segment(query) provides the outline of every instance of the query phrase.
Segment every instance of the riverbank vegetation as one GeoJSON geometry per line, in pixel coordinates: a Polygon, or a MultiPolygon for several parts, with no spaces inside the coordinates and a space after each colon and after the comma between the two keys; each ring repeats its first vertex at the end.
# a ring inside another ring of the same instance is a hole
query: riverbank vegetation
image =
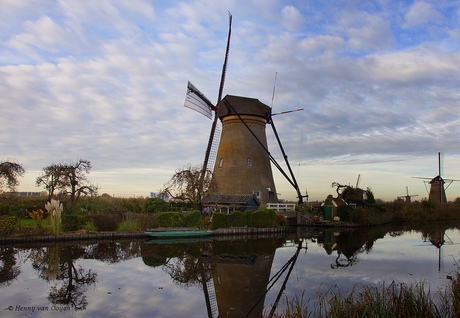
{"type": "Polygon", "coordinates": [[[408,285],[394,281],[389,284],[382,283],[378,285],[355,286],[350,292],[343,294],[332,289],[325,294],[319,293],[316,300],[305,300],[303,296],[286,299],[286,308],[283,313],[276,313],[265,317],[286,318],[303,318],[310,317],[339,318],[343,317],[354,318],[382,318],[397,317],[401,318],[424,317],[429,318],[460,317],[460,275],[458,270],[455,275],[450,277],[451,283],[442,290],[432,291],[422,282],[415,285],[408,285]]]}
{"type": "MultiPolygon", "coordinates": [[[[215,214],[215,223],[211,225],[210,214],[202,214],[197,211],[191,214],[195,219],[191,222],[192,217],[187,215],[194,211],[191,203],[187,201],[178,201],[166,202],[160,198],[116,198],[105,194],[97,197],[81,197],[77,203],[65,197],[61,197],[62,208],[61,225],[59,231],[54,225],[54,231],[50,223],[50,217],[45,205],[49,203],[47,196],[21,196],[5,193],[0,195],[0,236],[17,235],[38,235],[82,230],[87,231],[104,231],[141,232],[147,229],[162,226],[176,227],[187,226],[206,228],[249,226],[261,227],[266,226],[285,226],[284,219],[281,215],[262,209],[259,213],[235,212],[230,215],[224,214],[215,214]],[[159,219],[163,212],[173,213],[167,214],[159,219]]],[[[396,222],[414,225],[421,223],[443,221],[460,219],[460,197],[455,200],[441,206],[425,200],[408,204],[399,200],[384,203],[368,205],[363,209],[359,209],[344,205],[337,208],[337,214],[342,222],[358,225],[376,225],[396,222]]],[[[297,207],[303,213],[318,213],[320,203],[311,204],[297,207]],[[312,206],[317,212],[311,212],[312,206]]]]}
{"type": "Polygon", "coordinates": [[[103,232],[107,231],[128,232],[139,232],[158,227],[185,227],[204,228],[251,227],[277,227],[286,225],[284,217],[272,210],[262,209],[256,211],[244,212],[236,211],[229,214],[215,213],[211,223],[211,215],[192,209],[191,203],[182,202],[167,202],[159,198],[116,198],[105,195],[98,197],[85,197],[80,199],[77,205],[71,204],[69,209],[66,201],[52,200],[54,205],[60,206],[62,210],[59,214],[60,222],[60,228],[56,227],[55,207],[51,205],[46,196],[28,197],[2,194],[0,198],[0,237],[32,235],[46,235],[81,231],[88,232],[103,232]]]}

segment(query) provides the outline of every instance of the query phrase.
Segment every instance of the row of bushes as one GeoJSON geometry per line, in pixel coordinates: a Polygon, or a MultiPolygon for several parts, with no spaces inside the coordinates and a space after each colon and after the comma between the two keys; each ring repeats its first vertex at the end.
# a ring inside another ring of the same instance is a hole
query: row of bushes
{"type": "Polygon", "coordinates": [[[286,222],[283,215],[277,213],[273,210],[269,209],[261,209],[254,212],[249,210],[244,212],[236,211],[229,214],[219,213],[214,213],[212,219],[212,229],[222,228],[239,227],[247,227],[268,228],[272,227],[285,226],[286,222]]]}
{"type": "MultiPolygon", "coordinates": [[[[138,232],[157,227],[192,227],[202,229],[209,226],[207,226],[208,217],[203,217],[199,211],[193,211],[189,213],[175,212],[161,212],[152,214],[136,213],[126,213],[123,217],[117,214],[98,214],[94,215],[88,214],[62,214],[61,221],[61,228],[62,232],[72,232],[81,230],[98,231],[115,231],[138,232]]],[[[218,213],[214,213],[210,227],[213,229],[235,227],[257,227],[262,228],[284,226],[286,222],[283,215],[279,214],[272,210],[266,209],[262,209],[255,212],[251,211],[240,212],[238,211],[228,214],[218,213]]],[[[19,219],[11,216],[0,216],[0,235],[1,237],[17,234],[21,235],[28,234],[50,234],[49,223],[47,219],[35,220],[31,220],[26,224],[20,224],[19,219]]]]}
{"type": "Polygon", "coordinates": [[[423,200],[420,202],[415,202],[408,204],[401,202],[395,202],[382,205],[366,205],[365,212],[360,208],[354,208],[347,205],[342,205],[337,208],[336,215],[343,221],[358,223],[364,222],[371,225],[376,224],[381,224],[391,222],[399,222],[403,221],[412,223],[440,221],[458,219],[459,217],[460,207],[457,202],[440,205],[427,200],[423,200]]]}
{"type": "MultiPolygon", "coordinates": [[[[83,197],[79,199],[76,209],[76,214],[117,214],[122,215],[129,212],[138,213],[153,213],[169,211],[179,212],[185,210],[190,210],[193,206],[188,202],[166,202],[160,198],[147,198],[143,197],[131,198],[120,198],[103,195],[99,197],[83,197]]],[[[40,209],[44,209],[44,206],[48,200],[47,196],[22,196],[7,194],[0,194],[0,215],[15,216],[19,218],[27,217],[27,213],[40,209]]],[[[64,205],[64,210],[67,211],[68,200],[64,197],[58,198],[64,205]]]]}

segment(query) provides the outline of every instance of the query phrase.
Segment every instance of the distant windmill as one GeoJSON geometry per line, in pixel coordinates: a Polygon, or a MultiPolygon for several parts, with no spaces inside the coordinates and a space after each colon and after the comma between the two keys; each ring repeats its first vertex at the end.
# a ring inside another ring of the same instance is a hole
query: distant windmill
{"type": "MultiPolygon", "coordinates": [[[[300,191],[275,128],[272,118],[271,108],[257,99],[231,95],[222,96],[227,64],[230,42],[232,16],[229,12],[229,31],[226,51],[221,78],[217,105],[212,104],[192,83],[188,83],[185,106],[197,111],[211,119],[214,112],[214,118],[203,165],[203,177],[214,165],[213,174],[213,179],[216,183],[219,195],[255,195],[262,205],[278,201],[270,163],[274,164],[297,191],[299,203],[303,203],[303,196],[300,191]],[[268,150],[265,128],[267,123],[271,125],[290,173],[291,179],[272,156],[268,150]],[[218,117],[222,126],[222,132],[219,139],[218,132],[218,117]],[[216,156],[220,157],[216,163],[216,156]]],[[[286,113],[302,110],[299,109],[282,113],[286,113]]]]}
{"type": "Polygon", "coordinates": [[[409,195],[408,187],[406,185],[406,195],[404,196],[399,196],[398,199],[404,199],[405,201],[405,203],[411,203],[411,198],[419,195],[409,195]]]}
{"type": "Polygon", "coordinates": [[[428,183],[430,184],[429,201],[431,201],[439,204],[443,204],[447,203],[445,191],[454,181],[460,181],[460,180],[450,179],[443,179],[441,176],[442,171],[441,162],[441,154],[442,153],[438,152],[438,175],[433,178],[421,177],[414,177],[414,178],[430,180],[431,181],[424,181],[425,185],[428,183]],[[448,182],[447,186],[444,185],[448,182]]]}

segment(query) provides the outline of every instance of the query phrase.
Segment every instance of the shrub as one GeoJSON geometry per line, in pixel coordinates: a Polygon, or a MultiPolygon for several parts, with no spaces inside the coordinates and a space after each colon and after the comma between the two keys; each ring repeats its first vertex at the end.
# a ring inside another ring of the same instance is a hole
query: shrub
{"type": "Polygon", "coordinates": [[[190,213],[185,215],[185,226],[188,227],[193,227],[202,228],[204,227],[204,223],[203,218],[200,211],[195,210],[190,213]]]}
{"type": "Polygon", "coordinates": [[[88,221],[88,216],[83,215],[63,214],[61,218],[63,231],[75,231],[83,229],[88,221]]]}
{"type": "Polygon", "coordinates": [[[349,206],[345,204],[341,205],[337,208],[337,215],[340,219],[342,221],[350,221],[350,210],[353,209],[349,206]]]}
{"type": "Polygon", "coordinates": [[[228,215],[223,213],[218,212],[214,212],[212,216],[212,222],[211,227],[212,229],[225,228],[229,228],[230,226],[230,221],[228,215]]]}
{"type": "Polygon", "coordinates": [[[120,206],[123,211],[126,211],[138,213],[142,212],[142,208],[143,206],[141,203],[141,199],[131,198],[127,199],[122,199],[120,203],[120,206]]]}
{"type": "Polygon", "coordinates": [[[89,231],[97,231],[97,229],[92,220],[89,220],[84,226],[84,230],[89,231]]]}
{"type": "Polygon", "coordinates": [[[163,199],[159,198],[150,198],[146,199],[143,205],[142,212],[147,213],[153,213],[162,212],[166,210],[167,208],[167,204],[163,199]]]}
{"type": "Polygon", "coordinates": [[[185,215],[179,212],[162,212],[158,213],[158,226],[161,227],[181,227],[185,226],[185,215]]]}
{"type": "Polygon", "coordinates": [[[274,210],[268,209],[260,209],[255,212],[254,211],[252,225],[255,227],[262,228],[275,227],[277,224],[277,218],[276,213],[274,210]]]}
{"type": "Polygon", "coordinates": [[[229,214],[229,218],[230,226],[233,227],[243,227],[248,225],[247,220],[246,214],[242,212],[238,211],[236,211],[229,214]]]}
{"type": "Polygon", "coordinates": [[[92,220],[93,220],[94,224],[98,231],[114,231],[118,228],[119,224],[121,221],[121,216],[117,214],[102,214],[100,215],[95,215],[91,216],[92,220]]]}
{"type": "Polygon", "coordinates": [[[123,221],[118,225],[117,232],[139,232],[142,230],[137,221],[135,220],[133,221],[123,221]]]}
{"type": "Polygon", "coordinates": [[[249,210],[244,212],[236,211],[229,214],[219,213],[214,213],[212,219],[212,229],[235,227],[239,227],[250,226],[262,228],[269,227],[273,227],[280,224],[277,219],[277,214],[274,210],[268,209],[260,209],[259,211],[253,212],[249,210]]]}
{"type": "Polygon", "coordinates": [[[139,228],[145,230],[154,228],[158,226],[158,217],[156,214],[132,213],[126,213],[125,216],[125,221],[129,222],[132,221],[136,221],[138,225],[139,228]]]}
{"type": "Polygon", "coordinates": [[[251,210],[247,210],[244,212],[246,216],[246,223],[249,227],[253,222],[253,217],[254,211],[251,210]]]}
{"type": "Polygon", "coordinates": [[[41,229],[43,224],[42,223],[44,216],[44,212],[42,209],[38,209],[31,212],[28,212],[28,216],[33,220],[35,220],[38,228],[41,229]]]}
{"type": "Polygon", "coordinates": [[[247,219],[248,219],[247,214],[239,211],[236,211],[229,214],[219,213],[214,213],[212,217],[212,229],[223,228],[237,227],[241,227],[248,226],[247,219]]]}
{"type": "Polygon", "coordinates": [[[0,216],[0,236],[7,236],[13,233],[14,230],[17,223],[17,219],[16,217],[6,216],[0,216]]]}
{"type": "Polygon", "coordinates": [[[430,210],[434,209],[436,206],[436,204],[432,201],[424,199],[421,201],[423,209],[430,210]]]}
{"type": "Polygon", "coordinates": [[[286,226],[286,220],[285,216],[281,213],[276,213],[276,221],[278,226],[286,226]]]}
{"type": "Polygon", "coordinates": [[[352,208],[350,209],[349,210],[349,214],[348,212],[349,217],[349,221],[357,223],[360,223],[361,217],[361,210],[356,208],[352,208]]]}

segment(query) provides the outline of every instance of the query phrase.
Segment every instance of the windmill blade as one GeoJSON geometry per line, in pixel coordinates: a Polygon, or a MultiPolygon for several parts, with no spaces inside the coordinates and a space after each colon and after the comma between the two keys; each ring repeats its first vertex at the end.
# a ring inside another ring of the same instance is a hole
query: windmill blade
{"type": "Polygon", "coordinates": [[[185,99],[184,106],[198,112],[212,120],[212,111],[215,107],[206,97],[203,93],[201,93],[189,80],[187,87],[187,91],[185,99]]]}
{"type": "MultiPolygon", "coordinates": [[[[213,148],[218,149],[214,142],[218,142],[220,138],[216,138],[215,136],[218,119],[217,113],[217,109],[216,107],[213,109],[215,112],[213,123],[211,129],[204,161],[202,170],[205,171],[209,166],[210,156],[213,148]]],[[[230,43],[231,35],[232,14],[229,11],[229,28],[227,42],[226,51],[222,71],[217,103],[217,106],[222,98],[223,89],[226,75],[230,43]]],[[[215,161],[215,156],[214,159],[215,161]]]]}
{"type": "Polygon", "coordinates": [[[277,113],[271,114],[271,116],[274,116],[288,113],[300,111],[304,110],[304,108],[300,108],[298,109],[285,111],[277,113]]]}
{"type": "Polygon", "coordinates": [[[219,85],[219,90],[217,104],[221,101],[222,97],[225,80],[227,67],[228,59],[230,44],[231,34],[232,16],[230,12],[228,12],[229,18],[229,28],[227,42],[226,51],[222,70],[220,86],[219,85]]]}
{"type": "Polygon", "coordinates": [[[439,176],[443,175],[443,170],[442,163],[444,159],[444,156],[440,153],[442,152],[438,152],[438,174],[439,176]]]}

